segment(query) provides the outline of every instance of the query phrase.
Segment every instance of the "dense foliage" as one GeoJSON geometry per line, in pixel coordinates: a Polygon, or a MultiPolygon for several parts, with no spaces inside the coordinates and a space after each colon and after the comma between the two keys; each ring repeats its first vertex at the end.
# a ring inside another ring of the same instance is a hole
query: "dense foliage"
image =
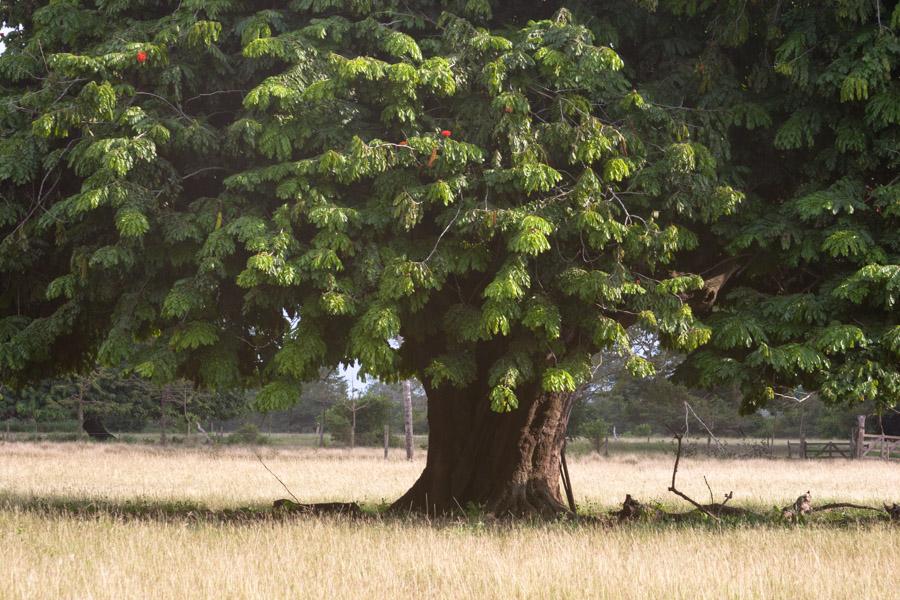
{"type": "Polygon", "coordinates": [[[223,421],[247,413],[249,400],[245,394],[233,391],[211,392],[194,389],[190,383],[183,381],[170,384],[170,394],[164,397],[160,387],[135,377],[121,377],[112,369],[95,369],[85,374],[41,381],[34,385],[15,390],[0,386],[0,421],[4,421],[6,426],[17,429],[62,430],[79,429],[78,414],[85,418],[95,418],[113,432],[129,432],[140,431],[151,424],[158,424],[163,417],[178,430],[198,422],[223,421]]]}
{"type": "Polygon", "coordinates": [[[671,103],[688,102],[697,131],[721,132],[728,144],[720,151],[731,166],[735,184],[748,196],[735,216],[719,221],[713,236],[700,241],[704,254],[721,249],[732,258],[727,264],[728,283],[707,323],[714,331],[710,344],[692,356],[693,375],[706,384],[742,385],[748,410],[763,405],[799,384],[833,403],[875,402],[885,408],[900,402],[900,163],[900,87],[896,80],[900,46],[900,6],[895,2],[845,0],[822,2],[662,2],[679,20],[657,19],[653,25],[672,35],[700,40],[700,27],[708,38],[673,62],[682,70],[692,67],[693,89],[676,91],[672,84],[677,75],[659,83],[671,103]]]}
{"type": "Polygon", "coordinates": [[[900,330],[895,302],[900,289],[900,189],[896,182],[900,95],[895,78],[900,10],[878,0],[719,2],[680,0],[554,4],[471,1],[297,0],[281,8],[237,0],[153,2],[57,0],[0,4],[3,21],[19,25],[0,60],[0,371],[10,385],[99,363],[129,366],[143,377],[164,381],[185,376],[211,388],[261,384],[260,407],[284,407],[299,398],[299,382],[317,377],[320,367],[359,361],[365,372],[389,379],[418,374],[431,385],[467,386],[484,379],[495,411],[514,410],[524,385],[564,393],[590,378],[591,356],[610,347],[624,354],[633,375],[651,375],[653,365],[634,350],[627,327],[637,322],[668,347],[692,354],[682,373],[707,385],[738,383],[752,408],[800,385],[838,401],[872,400],[887,406],[900,400],[900,330]]]}

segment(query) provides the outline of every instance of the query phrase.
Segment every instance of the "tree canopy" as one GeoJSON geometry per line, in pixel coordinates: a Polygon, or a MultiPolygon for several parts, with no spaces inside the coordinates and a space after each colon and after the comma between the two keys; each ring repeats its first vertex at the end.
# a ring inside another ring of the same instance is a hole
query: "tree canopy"
{"type": "Polygon", "coordinates": [[[0,62],[0,367],[3,381],[13,385],[102,363],[162,381],[184,376],[209,387],[261,386],[260,407],[282,408],[299,398],[299,382],[316,378],[320,368],[358,361],[365,372],[390,380],[417,374],[431,387],[483,385],[493,411],[515,410],[527,385],[545,393],[568,393],[590,377],[591,355],[608,348],[624,353],[633,375],[650,375],[653,365],[632,348],[628,327],[637,323],[669,348],[690,354],[681,376],[706,384],[738,383],[750,408],[801,385],[835,401],[874,401],[888,407],[900,401],[900,326],[895,305],[900,288],[900,189],[897,182],[900,89],[895,79],[900,8],[877,0],[831,0],[823,2],[656,0],[583,3],[457,1],[297,0],[280,7],[236,0],[155,2],[53,0],[3,3],[0,17],[13,26],[0,62]]]}

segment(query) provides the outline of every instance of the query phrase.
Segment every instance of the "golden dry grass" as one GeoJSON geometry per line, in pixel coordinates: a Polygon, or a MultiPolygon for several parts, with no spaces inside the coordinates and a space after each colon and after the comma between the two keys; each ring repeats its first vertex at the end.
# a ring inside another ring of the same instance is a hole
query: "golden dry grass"
{"type": "MultiPolygon", "coordinates": [[[[390,460],[384,461],[380,450],[253,449],[229,447],[189,449],[116,444],[30,443],[0,443],[0,491],[21,495],[164,501],[193,501],[215,508],[267,504],[287,493],[256,459],[256,452],[302,501],[358,501],[366,503],[388,502],[398,497],[413,483],[425,464],[422,451],[412,464],[402,459],[400,451],[394,451],[390,460]]],[[[684,458],[678,474],[678,487],[699,499],[709,498],[704,475],[717,495],[733,490],[736,504],[772,506],[792,501],[800,494],[810,489],[815,501],[836,500],[876,503],[882,500],[900,501],[900,463],[868,460],[862,462],[843,460],[799,461],[759,459],[723,460],[704,458],[684,458]]],[[[577,502],[597,507],[611,507],[622,502],[627,492],[642,500],[678,501],[665,491],[671,479],[672,456],[627,454],[606,459],[594,454],[569,460],[577,502]]]]}
{"type": "Polygon", "coordinates": [[[896,574],[900,564],[900,541],[896,528],[884,525],[857,529],[738,529],[722,533],[701,529],[680,529],[569,527],[558,525],[477,530],[470,527],[433,527],[395,522],[358,524],[339,520],[312,520],[244,525],[194,525],[39,517],[14,511],[0,513],[0,546],[7,549],[3,560],[4,597],[15,598],[673,598],[887,598],[896,595],[896,574]]]}
{"type": "MultiPolygon", "coordinates": [[[[117,445],[0,443],[0,572],[3,576],[0,598],[727,598],[894,598],[900,566],[900,527],[892,525],[715,528],[636,525],[610,528],[561,524],[536,526],[428,525],[420,521],[315,519],[234,523],[137,520],[43,514],[3,504],[3,495],[157,501],[187,500],[218,508],[267,503],[286,494],[248,449],[190,450],[117,445]]],[[[701,478],[705,474],[716,491],[733,489],[742,503],[769,505],[782,503],[811,488],[815,497],[872,502],[890,498],[900,502],[900,465],[877,462],[721,461],[688,458],[683,464],[678,481],[698,497],[709,496],[701,478]]],[[[354,499],[374,503],[395,498],[415,479],[424,461],[382,460],[378,451],[263,450],[263,459],[305,501],[354,499]]],[[[664,498],[671,471],[671,457],[625,456],[606,459],[594,456],[572,460],[573,479],[580,501],[611,508],[629,492],[643,499],[664,498]]]]}

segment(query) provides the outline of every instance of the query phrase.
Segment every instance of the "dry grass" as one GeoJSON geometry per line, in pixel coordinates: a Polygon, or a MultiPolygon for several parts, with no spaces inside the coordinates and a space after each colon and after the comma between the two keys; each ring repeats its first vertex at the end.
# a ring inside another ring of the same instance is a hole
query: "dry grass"
{"type": "MultiPolygon", "coordinates": [[[[618,528],[556,524],[538,526],[428,525],[418,522],[303,519],[232,524],[54,516],[2,505],[2,495],[158,501],[188,500],[214,507],[266,504],[286,494],[248,449],[167,450],[121,445],[0,443],[0,571],[4,575],[1,598],[585,598],[824,598],[891,597],[896,595],[896,574],[900,569],[900,528],[886,524],[835,528],[818,525],[715,528],[636,525],[618,528]]],[[[743,504],[780,504],[811,488],[815,497],[872,502],[890,498],[900,502],[900,467],[879,462],[719,461],[688,458],[679,474],[680,485],[700,497],[709,496],[701,478],[705,474],[716,491],[732,489],[743,504]]],[[[384,461],[376,451],[262,450],[264,459],[304,501],[355,499],[375,503],[396,497],[413,482],[424,462],[384,461]]],[[[625,456],[608,459],[588,457],[572,461],[573,480],[581,502],[608,507],[620,502],[627,491],[643,499],[664,498],[671,471],[671,457],[625,456]]]]}
{"type": "MultiPolygon", "coordinates": [[[[212,449],[159,448],[116,444],[0,443],[0,491],[21,495],[164,501],[193,501],[215,508],[265,504],[287,495],[282,486],[258,463],[256,452],[302,501],[358,501],[368,503],[388,502],[396,498],[412,484],[424,466],[424,452],[411,464],[401,458],[401,452],[394,450],[392,460],[384,461],[380,450],[369,449],[345,450],[216,448],[212,449]]],[[[815,461],[754,459],[728,460],[685,458],[679,471],[679,488],[699,499],[709,499],[704,474],[717,495],[734,489],[736,504],[770,506],[791,501],[809,489],[815,501],[836,500],[874,503],[890,499],[900,502],[900,468],[896,462],[831,460],[815,461]]],[[[644,501],[658,500],[675,503],[675,499],[665,491],[671,479],[672,457],[664,455],[621,455],[607,459],[594,455],[569,460],[577,502],[595,507],[611,507],[622,502],[627,492],[644,501]]]]}
{"type": "Polygon", "coordinates": [[[197,525],[48,518],[17,512],[0,512],[0,546],[8,549],[4,561],[4,597],[19,598],[642,598],[886,598],[895,595],[900,546],[896,528],[881,526],[858,529],[736,529],[724,534],[702,529],[613,529],[556,526],[485,529],[390,523],[355,524],[347,521],[313,520],[245,525],[197,525]]]}

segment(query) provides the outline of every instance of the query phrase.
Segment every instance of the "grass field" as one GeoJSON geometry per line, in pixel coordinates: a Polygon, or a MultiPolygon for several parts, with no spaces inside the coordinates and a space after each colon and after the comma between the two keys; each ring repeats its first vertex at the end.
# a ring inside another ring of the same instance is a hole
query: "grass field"
{"type": "MultiPolygon", "coordinates": [[[[355,500],[374,506],[395,498],[414,481],[425,461],[423,456],[408,464],[398,451],[386,462],[378,450],[325,450],[269,448],[164,449],[138,445],[0,443],[0,569],[5,577],[0,598],[521,598],[847,598],[896,596],[900,561],[900,527],[886,523],[739,526],[581,525],[496,525],[476,520],[431,524],[418,520],[375,519],[362,522],[327,518],[299,518],[222,523],[183,519],[127,519],[101,511],[78,516],[35,509],[37,501],[126,504],[187,502],[216,509],[265,505],[288,494],[257,460],[256,452],[302,501],[355,500]]],[[[900,500],[900,463],[873,462],[686,459],[679,471],[679,486],[699,499],[709,499],[704,474],[716,495],[735,490],[735,504],[765,508],[784,504],[809,489],[815,501],[838,500],[871,503],[900,500]]],[[[644,501],[660,500],[671,507],[687,508],[665,491],[671,476],[671,456],[643,454],[603,458],[592,454],[569,461],[578,503],[594,512],[615,508],[628,492],[644,501]]]]}

